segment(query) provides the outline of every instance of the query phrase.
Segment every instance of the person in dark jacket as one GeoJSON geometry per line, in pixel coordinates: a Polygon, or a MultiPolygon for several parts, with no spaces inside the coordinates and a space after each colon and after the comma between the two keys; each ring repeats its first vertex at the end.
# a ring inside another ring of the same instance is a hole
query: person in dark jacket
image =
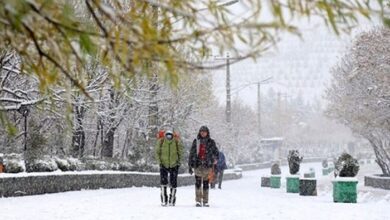
{"type": "Polygon", "coordinates": [[[196,206],[198,207],[202,206],[209,207],[209,181],[208,176],[211,171],[213,165],[217,163],[218,159],[218,150],[214,140],[210,138],[210,133],[208,127],[202,126],[200,129],[196,139],[194,139],[190,152],[188,166],[189,164],[189,173],[192,175],[194,168],[195,172],[195,184],[196,206]]]}
{"type": "Polygon", "coordinates": [[[224,153],[221,151],[219,151],[219,158],[216,167],[215,173],[216,179],[218,182],[218,188],[221,189],[221,186],[223,178],[224,170],[228,168],[227,167],[224,153]]]}

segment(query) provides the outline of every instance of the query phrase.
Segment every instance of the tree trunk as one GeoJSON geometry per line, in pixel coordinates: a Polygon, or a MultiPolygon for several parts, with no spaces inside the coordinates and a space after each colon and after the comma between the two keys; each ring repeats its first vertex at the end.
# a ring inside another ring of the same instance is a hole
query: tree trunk
{"type": "Polygon", "coordinates": [[[128,130],[127,128],[126,133],[125,139],[121,153],[121,157],[122,159],[126,159],[127,155],[128,155],[130,140],[131,139],[130,136],[132,135],[132,131],[131,133],[129,128],[128,130]]]}
{"type": "Polygon", "coordinates": [[[382,171],[383,175],[388,176],[390,176],[390,161],[388,158],[389,156],[385,150],[387,146],[382,146],[385,141],[380,140],[376,137],[374,135],[370,135],[370,136],[368,139],[370,143],[373,148],[376,158],[376,163],[378,164],[382,171]]]}
{"type": "Polygon", "coordinates": [[[102,151],[102,157],[107,157],[112,158],[113,156],[114,143],[114,139],[115,129],[110,129],[107,133],[104,139],[102,151]]]}
{"type": "Polygon", "coordinates": [[[94,157],[98,156],[96,155],[98,151],[97,150],[97,144],[100,131],[101,133],[102,127],[101,118],[99,117],[97,121],[97,128],[94,142],[93,147],[93,153],[94,157]]]}
{"type": "MultiPolygon", "coordinates": [[[[149,93],[148,120],[149,126],[148,139],[152,139],[156,137],[155,136],[158,130],[158,108],[157,97],[159,88],[158,85],[158,80],[157,67],[152,61],[148,61],[147,65],[149,69],[149,71],[152,71],[151,77],[148,78],[149,82],[149,93]]],[[[153,21],[157,21],[158,19],[158,8],[154,6],[153,7],[153,21]]],[[[158,26],[157,22],[155,22],[154,26],[158,26]]]]}
{"type": "Polygon", "coordinates": [[[72,145],[72,155],[75,157],[81,157],[84,155],[85,141],[85,132],[83,128],[83,121],[85,110],[85,109],[82,105],[75,105],[74,108],[75,121],[76,121],[75,129],[73,130],[72,145]]]}

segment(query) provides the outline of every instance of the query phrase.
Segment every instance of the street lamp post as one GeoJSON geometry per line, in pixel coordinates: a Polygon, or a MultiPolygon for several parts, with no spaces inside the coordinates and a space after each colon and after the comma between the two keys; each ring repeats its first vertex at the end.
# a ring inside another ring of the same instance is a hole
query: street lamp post
{"type": "Polygon", "coordinates": [[[226,120],[229,125],[231,121],[231,96],[230,79],[230,59],[229,54],[227,54],[226,63],[226,120]]]}
{"type": "Polygon", "coordinates": [[[261,120],[261,84],[265,84],[270,83],[270,80],[274,77],[270,77],[268,78],[267,78],[258,82],[257,83],[257,90],[258,88],[257,95],[257,104],[258,110],[257,108],[258,126],[258,136],[260,140],[262,132],[261,125],[262,125],[261,120]]]}

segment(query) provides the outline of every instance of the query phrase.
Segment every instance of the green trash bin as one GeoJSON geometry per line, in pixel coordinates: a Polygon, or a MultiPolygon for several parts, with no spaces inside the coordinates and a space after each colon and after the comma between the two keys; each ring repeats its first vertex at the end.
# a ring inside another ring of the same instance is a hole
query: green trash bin
{"type": "Polygon", "coordinates": [[[270,177],[268,176],[265,176],[261,177],[261,187],[270,187],[270,177]]]}
{"type": "Polygon", "coordinates": [[[356,203],[357,201],[357,186],[358,180],[355,178],[346,178],[340,177],[333,181],[332,180],[333,186],[333,201],[337,203],[337,202],[346,203],[356,203]]]}
{"type": "Polygon", "coordinates": [[[312,178],[301,178],[299,181],[299,194],[302,196],[317,196],[317,190],[316,185],[317,187],[317,183],[316,179],[312,178]]]}
{"type": "Polygon", "coordinates": [[[270,187],[273,188],[280,188],[281,184],[281,176],[279,175],[271,175],[270,180],[270,187]]]}
{"type": "Polygon", "coordinates": [[[288,176],[290,177],[286,177],[286,188],[288,193],[299,193],[299,176],[288,176]]]}

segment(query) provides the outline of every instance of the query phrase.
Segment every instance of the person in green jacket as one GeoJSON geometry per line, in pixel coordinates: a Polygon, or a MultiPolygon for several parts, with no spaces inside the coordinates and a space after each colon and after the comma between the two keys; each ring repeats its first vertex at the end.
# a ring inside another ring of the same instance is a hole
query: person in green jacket
{"type": "Polygon", "coordinates": [[[169,205],[174,206],[176,202],[177,180],[178,172],[181,162],[183,155],[183,146],[181,142],[178,137],[174,137],[174,133],[169,130],[165,132],[164,137],[158,140],[156,146],[156,159],[160,166],[161,197],[161,205],[166,206],[169,202],[169,205]],[[170,186],[170,192],[169,199],[167,193],[168,181],[170,186]],[[169,175],[169,182],[168,179],[168,173],[169,175]]]}

